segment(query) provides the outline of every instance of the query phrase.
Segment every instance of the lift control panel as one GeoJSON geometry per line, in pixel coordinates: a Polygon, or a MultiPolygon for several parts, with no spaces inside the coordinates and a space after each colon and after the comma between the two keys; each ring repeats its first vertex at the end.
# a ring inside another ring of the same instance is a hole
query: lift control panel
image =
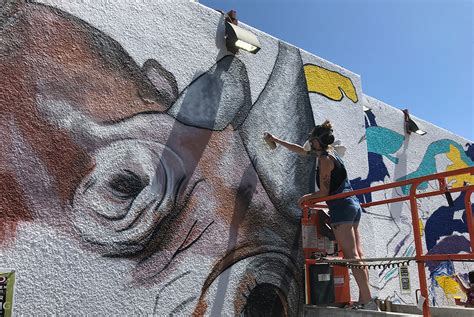
{"type": "Polygon", "coordinates": [[[303,249],[305,257],[305,276],[306,304],[320,305],[323,304],[344,304],[350,302],[349,274],[347,267],[329,265],[325,263],[318,263],[317,258],[321,256],[328,257],[342,258],[342,251],[338,250],[337,244],[334,240],[334,235],[329,225],[329,218],[323,210],[317,209],[311,209],[308,214],[308,217],[302,219],[302,229],[303,249]]]}

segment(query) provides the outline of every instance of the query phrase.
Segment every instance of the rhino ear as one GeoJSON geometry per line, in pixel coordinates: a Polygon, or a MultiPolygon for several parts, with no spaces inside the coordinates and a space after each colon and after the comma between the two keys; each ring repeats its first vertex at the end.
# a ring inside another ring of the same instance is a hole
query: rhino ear
{"type": "Polygon", "coordinates": [[[218,61],[207,71],[192,81],[181,93],[178,99],[168,111],[169,114],[184,124],[216,131],[223,130],[230,124],[236,126],[237,119],[247,114],[252,105],[251,100],[250,86],[246,69],[245,64],[236,57],[232,55],[226,55],[218,61]]]}
{"type": "Polygon", "coordinates": [[[145,74],[155,88],[153,92],[148,91],[147,93],[142,95],[142,97],[151,101],[156,101],[162,104],[165,108],[169,108],[176,100],[178,95],[178,88],[176,80],[172,73],[166,70],[160,63],[153,59],[149,59],[143,64],[142,69],[145,74]]]}

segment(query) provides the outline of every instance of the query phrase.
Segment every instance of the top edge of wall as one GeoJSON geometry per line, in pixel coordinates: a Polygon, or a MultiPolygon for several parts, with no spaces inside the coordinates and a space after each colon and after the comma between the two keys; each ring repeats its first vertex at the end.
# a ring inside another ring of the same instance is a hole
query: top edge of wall
{"type": "MultiPolygon", "coordinates": [[[[320,60],[322,63],[327,64],[337,69],[350,74],[360,79],[360,75],[350,70],[332,62],[319,56],[314,53],[305,50],[293,44],[278,38],[274,36],[247,24],[239,19],[239,26],[243,26],[244,28],[257,33],[260,35],[265,36],[284,43],[296,48],[302,52],[310,55],[320,60]]],[[[198,2],[198,0],[187,0],[192,3],[200,6],[211,11],[214,11],[215,13],[220,15],[221,13],[216,9],[208,7],[198,2]]]]}

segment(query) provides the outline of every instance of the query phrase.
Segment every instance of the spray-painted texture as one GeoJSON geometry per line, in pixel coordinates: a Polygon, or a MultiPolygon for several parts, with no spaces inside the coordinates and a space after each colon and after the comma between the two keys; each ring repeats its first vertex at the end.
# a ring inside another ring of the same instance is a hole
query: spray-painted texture
{"type": "MultiPolygon", "coordinates": [[[[345,160],[354,186],[358,188],[474,165],[473,143],[423,122],[427,136],[405,136],[402,112],[362,94],[359,76],[253,29],[263,45],[258,55],[226,52],[223,39],[223,17],[217,12],[193,2],[104,1],[92,2],[47,1],[43,2],[1,1],[0,170],[0,266],[15,269],[16,287],[13,307],[18,313],[99,314],[214,315],[300,313],[304,297],[300,221],[301,212],[295,203],[300,196],[314,190],[314,158],[293,155],[281,148],[271,151],[261,139],[265,130],[301,145],[314,124],[327,118],[333,121],[337,138],[346,146],[345,160]],[[362,104],[372,109],[364,113],[362,104]]],[[[408,256],[414,253],[409,210],[404,204],[368,210],[360,224],[367,256],[408,256]]],[[[443,198],[420,202],[425,247],[432,253],[469,251],[462,197],[455,197],[455,207],[449,207],[443,198]]],[[[452,304],[452,296],[461,292],[451,277],[455,273],[465,274],[470,267],[457,263],[435,263],[428,265],[433,304],[452,304]]],[[[401,295],[396,268],[371,272],[371,284],[380,297],[390,296],[394,301],[413,303],[417,272],[411,267],[412,293],[401,295]]],[[[453,187],[474,182],[471,176],[451,179],[453,187]]],[[[401,188],[384,195],[401,195],[409,189],[401,188]]],[[[368,194],[360,199],[367,201],[375,198],[368,194]]],[[[421,190],[433,185],[423,183],[421,190]]]]}

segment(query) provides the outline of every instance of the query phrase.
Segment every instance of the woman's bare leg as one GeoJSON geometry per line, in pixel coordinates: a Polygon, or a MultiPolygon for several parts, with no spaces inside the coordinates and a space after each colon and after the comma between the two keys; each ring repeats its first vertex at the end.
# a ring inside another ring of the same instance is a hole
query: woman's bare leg
{"type": "MultiPolygon", "coordinates": [[[[361,246],[360,237],[358,230],[358,223],[357,223],[353,225],[354,231],[354,232],[356,244],[356,248],[359,256],[359,258],[363,259],[364,258],[364,254],[361,246]]],[[[367,267],[364,267],[364,271],[366,275],[367,281],[369,281],[369,275],[367,267]]],[[[361,302],[361,293],[359,289],[359,302],[361,302]]]]}
{"type": "MultiPolygon", "coordinates": [[[[340,224],[333,226],[334,232],[337,242],[342,249],[344,254],[344,258],[349,259],[360,259],[358,252],[356,242],[355,232],[353,224],[340,224]]],[[[352,268],[352,272],[359,288],[360,296],[359,301],[362,303],[366,303],[370,301],[371,295],[366,272],[364,269],[356,268],[352,268]]]]}

